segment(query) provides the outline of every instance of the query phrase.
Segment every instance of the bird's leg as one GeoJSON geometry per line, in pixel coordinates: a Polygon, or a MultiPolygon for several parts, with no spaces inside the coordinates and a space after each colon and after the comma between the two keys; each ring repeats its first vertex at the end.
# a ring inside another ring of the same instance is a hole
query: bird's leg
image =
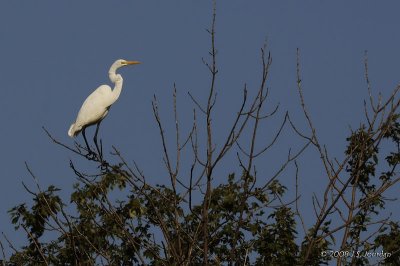
{"type": "Polygon", "coordinates": [[[102,143],[102,139],[100,139],[100,150],[101,156],[103,153],[103,148],[102,143]]]}
{"type": "MultiPolygon", "coordinates": [[[[97,124],[96,129],[94,137],[94,139],[93,139],[98,153],[100,158],[99,158],[102,163],[103,160],[102,153],[102,146],[101,148],[100,150],[98,145],[97,138],[97,137],[101,121],[98,123],[97,124]]],[[[101,147],[102,145],[102,144],[101,142],[101,147]]]]}
{"type": "Polygon", "coordinates": [[[84,139],[85,143],[87,147],[88,155],[87,153],[86,158],[90,159],[91,161],[94,157],[94,152],[91,150],[86,137],[85,130],[86,129],[85,127],[82,131],[82,135],[84,139]]]}
{"type": "Polygon", "coordinates": [[[84,139],[85,143],[87,147],[88,152],[91,153],[92,152],[88,143],[87,140],[86,136],[85,131],[86,128],[85,127],[82,131],[82,135],[84,139]]]}

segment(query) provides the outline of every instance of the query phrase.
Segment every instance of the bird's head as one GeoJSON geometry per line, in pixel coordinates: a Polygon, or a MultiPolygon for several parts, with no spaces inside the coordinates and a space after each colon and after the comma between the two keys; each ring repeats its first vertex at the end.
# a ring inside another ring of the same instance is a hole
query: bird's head
{"type": "Polygon", "coordinates": [[[123,66],[132,65],[139,64],[142,62],[136,61],[130,61],[122,59],[119,59],[115,61],[114,65],[118,66],[116,67],[118,68],[123,66]]]}
{"type": "Polygon", "coordinates": [[[116,82],[118,80],[123,78],[119,75],[119,78],[116,74],[117,69],[118,69],[124,66],[131,65],[139,64],[142,62],[136,61],[130,61],[122,59],[117,59],[112,65],[109,70],[109,75],[110,79],[112,82],[116,82]]]}
{"type": "Polygon", "coordinates": [[[115,61],[110,68],[111,69],[109,71],[110,75],[115,75],[116,70],[124,66],[131,65],[139,64],[142,62],[136,61],[130,61],[122,59],[119,59],[115,61]]]}

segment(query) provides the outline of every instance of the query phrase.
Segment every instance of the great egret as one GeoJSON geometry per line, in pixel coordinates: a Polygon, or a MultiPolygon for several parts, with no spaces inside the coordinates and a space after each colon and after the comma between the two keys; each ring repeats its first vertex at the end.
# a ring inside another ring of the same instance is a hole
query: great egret
{"type": "Polygon", "coordinates": [[[106,117],[111,106],[119,97],[122,90],[123,80],[122,76],[120,74],[116,74],[116,70],[123,66],[139,64],[141,63],[138,61],[129,61],[121,59],[117,59],[111,66],[109,70],[109,77],[111,82],[115,84],[113,91],[109,85],[102,85],[100,86],[86,98],[80,109],[75,122],[70,127],[67,134],[71,137],[77,136],[81,131],[88,149],[88,152],[91,153],[85,134],[85,129],[92,125],[97,124],[96,131],[94,137],[94,141],[99,153],[100,153],[97,143],[97,135],[101,121],[106,117]]]}

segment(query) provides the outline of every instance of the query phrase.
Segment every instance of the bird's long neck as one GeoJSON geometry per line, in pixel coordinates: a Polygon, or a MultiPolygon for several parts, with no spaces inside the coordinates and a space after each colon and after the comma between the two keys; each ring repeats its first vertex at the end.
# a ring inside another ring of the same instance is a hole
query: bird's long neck
{"type": "Polygon", "coordinates": [[[111,104],[112,104],[118,99],[120,95],[122,90],[123,80],[122,76],[120,74],[116,74],[116,70],[119,68],[114,65],[112,65],[109,71],[109,77],[111,81],[111,82],[115,84],[112,92],[113,98],[111,104]]]}

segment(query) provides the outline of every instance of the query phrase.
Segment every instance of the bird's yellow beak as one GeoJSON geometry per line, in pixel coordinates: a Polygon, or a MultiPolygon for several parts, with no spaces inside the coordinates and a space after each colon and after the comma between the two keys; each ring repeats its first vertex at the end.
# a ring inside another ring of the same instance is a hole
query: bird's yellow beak
{"type": "Polygon", "coordinates": [[[125,61],[124,64],[127,65],[141,64],[141,62],[137,61],[125,61]]]}

